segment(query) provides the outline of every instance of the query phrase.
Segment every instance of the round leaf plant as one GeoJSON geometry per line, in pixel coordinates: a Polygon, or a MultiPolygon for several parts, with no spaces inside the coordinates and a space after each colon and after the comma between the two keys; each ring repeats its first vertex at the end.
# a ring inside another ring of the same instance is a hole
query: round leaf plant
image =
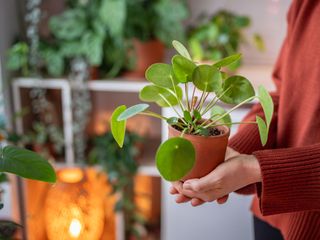
{"type": "Polygon", "coordinates": [[[162,177],[169,181],[175,181],[181,179],[190,172],[195,162],[195,151],[194,147],[190,141],[184,138],[184,134],[190,134],[202,136],[208,136],[209,130],[221,125],[230,126],[234,124],[256,124],[258,128],[262,145],[266,144],[268,137],[268,132],[274,108],[272,98],[264,87],[260,85],[257,96],[253,87],[249,80],[243,76],[236,75],[232,76],[228,76],[221,68],[229,65],[240,59],[241,54],[232,55],[218,61],[211,65],[203,64],[198,64],[192,60],[191,56],[187,49],[178,41],[173,41],[173,46],[179,54],[172,58],[171,64],[157,63],[150,66],[146,71],[146,79],[151,83],[141,90],[139,96],[142,101],[155,103],[161,107],[169,107],[175,112],[175,116],[163,116],[157,113],[148,110],[149,104],[138,104],[128,108],[123,105],[117,108],[112,115],[111,126],[112,133],[119,146],[122,147],[125,134],[125,130],[126,120],[136,115],[143,115],[155,117],[165,121],[170,125],[181,132],[180,137],[176,137],[169,139],[161,144],[158,149],[156,155],[156,165],[162,177]],[[230,116],[230,112],[255,99],[260,102],[264,112],[265,120],[259,116],[256,116],[256,121],[246,122],[233,122],[230,116]],[[228,104],[236,105],[227,110],[218,105],[219,101],[228,104]],[[207,118],[203,117],[208,113],[211,115],[207,118]]]}

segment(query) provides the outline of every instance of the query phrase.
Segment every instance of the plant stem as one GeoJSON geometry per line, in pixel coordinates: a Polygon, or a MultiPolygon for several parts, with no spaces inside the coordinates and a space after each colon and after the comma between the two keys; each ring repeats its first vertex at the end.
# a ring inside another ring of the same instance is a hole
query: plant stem
{"type": "MultiPolygon", "coordinates": [[[[180,107],[183,113],[185,110],[185,108],[182,103],[178,96],[175,84],[174,83],[172,76],[170,77],[171,81],[174,91],[175,94],[174,95],[177,100],[180,107]]],[[[169,90],[168,88],[167,90],[169,90]]]]}
{"type": "Polygon", "coordinates": [[[229,114],[236,109],[241,106],[255,98],[257,96],[253,96],[249,98],[240,103],[234,107],[230,109],[230,110],[223,114],[212,122],[205,126],[204,127],[206,128],[211,126],[215,124],[213,123],[215,123],[224,117],[229,114]]]}
{"type": "Polygon", "coordinates": [[[181,120],[183,123],[187,125],[187,124],[184,120],[183,118],[179,113],[172,105],[162,94],[159,94],[160,97],[172,108],[181,120]]]}
{"type": "Polygon", "coordinates": [[[193,103],[193,99],[194,101],[196,87],[194,86],[191,100],[191,112],[193,110],[196,103],[193,103]]]}
{"type": "Polygon", "coordinates": [[[196,107],[195,108],[195,109],[199,109],[198,108],[202,101],[205,94],[205,91],[203,91],[200,98],[198,103],[196,107]]]}
{"type": "Polygon", "coordinates": [[[199,106],[198,112],[199,110],[200,112],[202,108],[204,103],[209,95],[210,93],[209,91],[203,99],[199,106]]]}
{"type": "Polygon", "coordinates": [[[180,137],[184,137],[183,136],[185,133],[187,129],[186,127],[185,130],[184,128],[180,136],[180,137]]]}
{"type": "Polygon", "coordinates": [[[203,115],[209,111],[219,100],[226,92],[230,90],[231,87],[227,88],[223,93],[222,91],[221,95],[217,96],[215,96],[213,100],[206,106],[205,111],[201,114],[203,115]]]}
{"type": "Polygon", "coordinates": [[[137,114],[149,116],[161,119],[167,121],[165,120],[169,119],[159,114],[149,111],[143,111],[145,112],[141,112],[137,114]]]}
{"type": "Polygon", "coordinates": [[[188,83],[185,83],[185,88],[186,102],[187,107],[190,112],[191,112],[191,109],[189,101],[188,88],[188,83]]]}

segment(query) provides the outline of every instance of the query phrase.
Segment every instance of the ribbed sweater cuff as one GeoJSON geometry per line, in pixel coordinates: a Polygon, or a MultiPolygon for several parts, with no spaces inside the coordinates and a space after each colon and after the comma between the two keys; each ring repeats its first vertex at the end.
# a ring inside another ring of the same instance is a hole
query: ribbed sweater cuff
{"type": "Polygon", "coordinates": [[[257,158],[260,164],[262,175],[262,184],[257,184],[257,191],[260,201],[260,207],[263,215],[268,215],[299,211],[320,210],[320,144],[310,146],[284,149],[265,150],[257,151],[253,153],[257,158]]]}
{"type": "Polygon", "coordinates": [[[261,146],[259,133],[256,125],[250,125],[252,126],[247,126],[238,131],[229,141],[229,146],[238,152],[244,154],[250,154],[255,151],[260,150],[262,146],[261,146]]]}

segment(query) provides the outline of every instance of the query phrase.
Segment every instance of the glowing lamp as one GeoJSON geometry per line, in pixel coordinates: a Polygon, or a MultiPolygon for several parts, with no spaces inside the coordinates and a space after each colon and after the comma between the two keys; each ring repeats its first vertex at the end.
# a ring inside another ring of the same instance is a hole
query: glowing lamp
{"type": "Polygon", "coordinates": [[[104,189],[105,181],[95,170],[91,169],[84,170],[79,168],[65,168],[57,172],[58,182],[49,190],[45,204],[45,219],[47,236],[49,240],[89,240],[99,240],[102,234],[105,222],[104,201],[106,194],[104,189]]]}

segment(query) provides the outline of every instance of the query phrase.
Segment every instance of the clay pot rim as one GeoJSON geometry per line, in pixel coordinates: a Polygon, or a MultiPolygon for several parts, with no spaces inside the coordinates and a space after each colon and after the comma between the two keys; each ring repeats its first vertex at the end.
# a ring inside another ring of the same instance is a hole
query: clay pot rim
{"type": "MultiPolygon", "coordinates": [[[[201,139],[206,138],[219,138],[227,136],[231,135],[230,134],[230,128],[226,125],[221,125],[217,127],[222,128],[226,129],[224,130],[226,131],[222,134],[213,136],[205,136],[195,135],[186,133],[183,135],[189,136],[195,138],[201,139]]],[[[171,126],[172,125],[168,125],[168,126],[171,130],[172,131],[173,131],[177,133],[181,134],[181,131],[179,131],[171,126]]]]}

